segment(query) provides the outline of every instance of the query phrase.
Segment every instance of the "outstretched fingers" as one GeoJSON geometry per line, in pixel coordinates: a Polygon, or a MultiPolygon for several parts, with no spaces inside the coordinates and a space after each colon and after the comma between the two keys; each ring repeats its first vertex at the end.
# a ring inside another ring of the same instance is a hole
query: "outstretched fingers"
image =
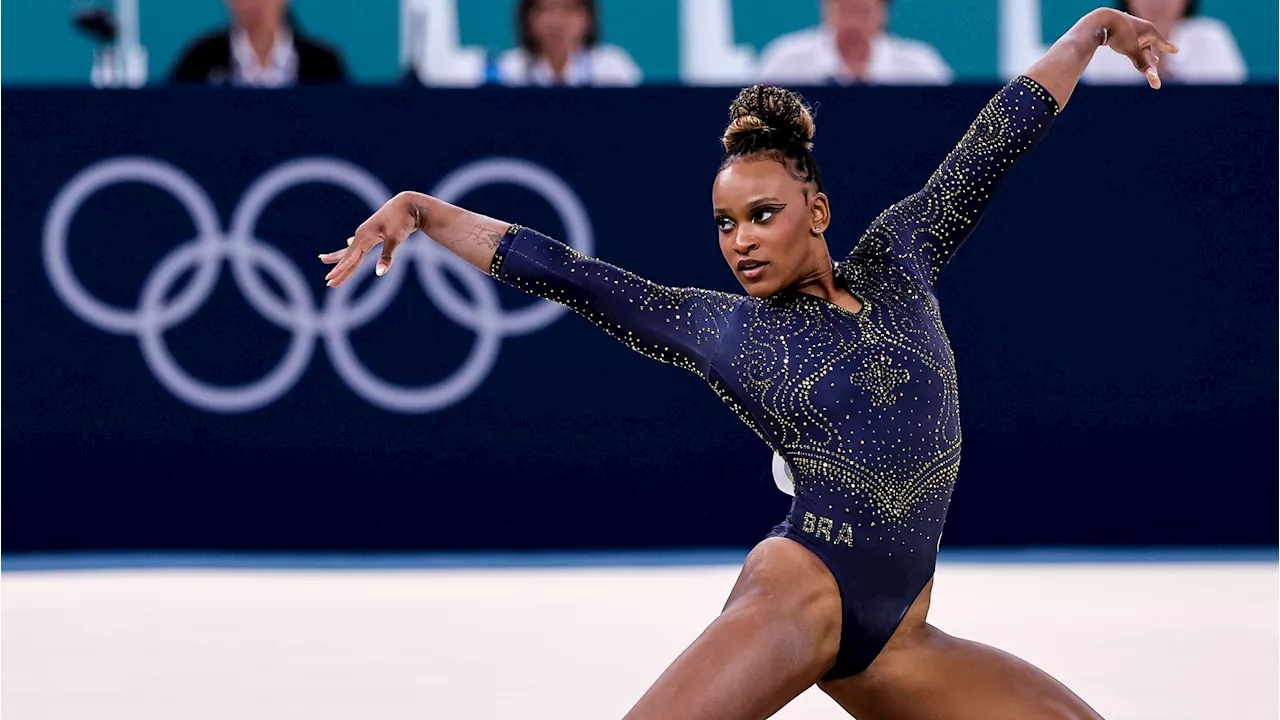
{"type": "Polygon", "coordinates": [[[357,238],[347,237],[347,246],[340,250],[335,250],[332,252],[323,252],[319,255],[320,261],[326,265],[332,265],[343,258],[343,256],[347,254],[347,250],[351,247],[351,242],[357,238]]]}
{"type": "Polygon", "coordinates": [[[384,275],[389,271],[394,259],[394,253],[401,241],[395,240],[388,238],[383,243],[383,248],[379,259],[375,267],[375,274],[380,277],[384,275]]]}
{"type": "Polygon", "coordinates": [[[1139,45],[1144,48],[1153,48],[1163,53],[1171,54],[1175,54],[1179,52],[1179,48],[1165,37],[1152,25],[1148,25],[1139,35],[1139,45]]]}
{"type": "Polygon", "coordinates": [[[1135,68],[1145,75],[1149,85],[1153,89],[1160,89],[1162,84],[1157,69],[1158,58],[1150,47],[1144,47],[1132,58],[1135,68]]]}
{"type": "Polygon", "coordinates": [[[414,227],[399,227],[389,223],[376,215],[363,224],[347,242],[347,247],[336,251],[318,255],[319,259],[326,264],[335,265],[325,277],[327,287],[336,287],[352,277],[361,264],[364,255],[380,244],[382,248],[375,269],[377,276],[383,276],[390,269],[397,249],[407,238],[414,227]]]}
{"type": "Polygon", "coordinates": [[[327,264],[336,264],[325,277],[327,287],[337,287],[351,277],[360,265],[364,254],[380,242],[380,238],[364,237],[358,237],[349,239],[347,248],[321,256],[320,259],[327,264]]]}
{"type": "Polygon", "coordinates": [[[1180,49],[1162,35],[1151,23],[1144,22],[1138,37],[1138,53],[1131,58],[1136,68],[1145,75],[1151,88],[1159,89],[1162,84],[1157,67],[1159,60],[1158,51],[1163,53],[1176,54],[1180,49]]]}

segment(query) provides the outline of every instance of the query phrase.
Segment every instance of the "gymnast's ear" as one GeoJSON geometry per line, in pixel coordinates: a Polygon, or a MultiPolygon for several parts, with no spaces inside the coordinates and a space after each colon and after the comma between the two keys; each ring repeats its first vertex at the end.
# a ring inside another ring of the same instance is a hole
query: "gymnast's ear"
{"type": "Polygon", "coordinates": [[[820,236],[829,228],[831,216],[829,200],[825,193],[815,190],[810,194],[808,207],[810,215],[810,230],[811,234],[820,236]]]}

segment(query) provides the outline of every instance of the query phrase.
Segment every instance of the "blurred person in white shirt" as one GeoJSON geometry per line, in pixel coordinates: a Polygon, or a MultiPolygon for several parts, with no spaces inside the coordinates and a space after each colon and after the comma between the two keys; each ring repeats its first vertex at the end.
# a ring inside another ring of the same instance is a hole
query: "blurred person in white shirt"
{"type": "Polygon", "coordinates": [[[953,72],[937,51],[927,43],[895,36],[885,31],[890,0],[822,0],[822,24],[816,27],[784,35],[771,42],[761,53],[759,82],[779,85],[812,84],[945,85],[953,80],[953,72]]]}
{"type": "MultiPolygon", "coordinates": [[[[1118,10],[1147,20],[1181,50],[1175,55],[1158,53],[1160,77],[1164,83],[1204,84],[1237,84],[1245,82],[1247,75],[1245,63],[1231,31],[1223,21],[1198,15],[1198,0],[1130,0],[1118,3],[1118,10]]],[[[1123,56],[1116,53],[1097,53],[1084,73],[1082,81],[1094,84],[1132,84],[1134,79],[1133,65],[1123,56]]],[[[1139,75],[1135,80],[1141,84],[1145,79],[1139,75]]]]}
{"type": "Polygon", "coordinates": [[[503,52],[497,59],[498,82],[513,86],[635,86],[641,82],[641,71],[627,52],[621,48],[599,42],[598,12],[594,0],[520,0],[517,9],[517,26],[520,46],[503,52]]]}

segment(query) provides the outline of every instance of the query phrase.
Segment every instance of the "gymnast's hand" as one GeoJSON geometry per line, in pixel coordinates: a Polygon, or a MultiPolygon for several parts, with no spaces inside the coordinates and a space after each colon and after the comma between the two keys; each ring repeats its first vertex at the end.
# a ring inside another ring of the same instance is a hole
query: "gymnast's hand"
{"type": "Polygon", "coordinates": [[[319,255],[319,259],[326,264],[337,264],[325,277],[327,287],[336,287],[352,276],[359,267],[365,254],[378,245],[382,245],[382,252],[376,267],[376,274],[381,276],[390,268],[395,251],[417,227],[414,210],[408,202],[407,194],[402,193],[389,200],[357,228],[353,236],[346,239],[347,247],[336,251],[319,255]]]}
{"type": "Polygon", "coordinates": [[[419,230],[435,242],[483,272],[489,273],[496,250],[509,228],[509,223],[473,212],[421,193],[405,191],[396,195],[359,226],[352,237],[348,238],[346,248],[318,256],[323,263],[336,265],[325,277],[327,286],[335,287],[351,278],[360,265],[364,255],[381,244],[382,248],[376,267],[376,274],[381,277],[391,270],[395,251],[415,230],[419,230]]]}
{"type": "Polygon", "coordinates": [[[1130,59],[1137,71],[1145,75],[1151,88],[1158,89],[1162,86],[1157,68],[1161,53],[1176,53],[1180,50],[1167,39],[1163,37],[1151,22],[1119,11],[1108,10],[1106,20],[1102,28],[1101,44],[1107,46],[1130,59]]]}

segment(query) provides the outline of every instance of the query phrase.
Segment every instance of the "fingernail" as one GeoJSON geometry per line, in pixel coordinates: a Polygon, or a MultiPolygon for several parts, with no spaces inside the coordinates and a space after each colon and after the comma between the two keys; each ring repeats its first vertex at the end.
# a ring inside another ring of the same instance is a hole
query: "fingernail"
{"type": "Polygon", "coordinates": [[[1154,80],[1158,80],[1158,73],[1155,67],[1150,67],[1146,72],[1147,76],[1154,80]]]}
{"type": "Polygon", "coordinates": [[[331,280],[326,282],[326,286],[328,287],[332,287],[333,285],[333,281],[331,280]]]}
{"type": "Polygon", "coordinates": [[[380,265],[375,268],[375,274],[380,277],[386,274],[387,268],[384,266],[380,265]]]}

